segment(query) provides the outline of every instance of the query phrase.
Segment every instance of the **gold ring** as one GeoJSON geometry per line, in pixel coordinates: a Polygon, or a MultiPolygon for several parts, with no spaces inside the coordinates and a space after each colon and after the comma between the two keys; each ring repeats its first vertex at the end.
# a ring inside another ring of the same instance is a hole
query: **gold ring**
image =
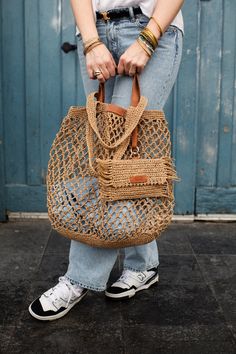
{"type": "Polygon", "coordinates": [[[100,76],[98,75],[102,74],[102,72],[98,70],[94,71],[94,76],[100,76]]]}
{"type": "Polygon", "coordinates": [[[137,72],[137,70],[129,72],[129,74],[130,76],[134,76],[137,72]]]}

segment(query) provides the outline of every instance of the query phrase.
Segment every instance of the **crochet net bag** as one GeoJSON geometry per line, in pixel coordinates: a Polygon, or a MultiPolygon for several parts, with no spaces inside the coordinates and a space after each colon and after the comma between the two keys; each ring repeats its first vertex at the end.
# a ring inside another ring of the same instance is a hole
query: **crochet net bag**
{"type": "Polygon", "coordinates": [[[131,106],[127,109],[113,104],[104,103],[104,85],[100,84],[98,93],[93,92],[88,96],[86,107],[71,107],[63,121],[50,150],[47,178],[47,198],[48,214],[53,228],[63,235],[70,238],[93,246],[107,248],[118,248],[148,243],[157,238],[171,221],[174,207],[173,180],[177,179],[171,156],[170,134],[163,111],[151,110],[145,110],[147,99],[140,95],[138,77],[134,76],[133,82],[131,106]]]}

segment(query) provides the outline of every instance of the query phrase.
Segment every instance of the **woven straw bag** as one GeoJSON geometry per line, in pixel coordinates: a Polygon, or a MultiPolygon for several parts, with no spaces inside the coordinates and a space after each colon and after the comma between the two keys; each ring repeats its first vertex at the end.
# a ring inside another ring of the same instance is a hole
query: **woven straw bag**
{"type": "Polygon", "coordinates": [[[163,111],[151,110],[145,110],[147,99],[140,95],[138,76],[134,76],[133,82],[131,106],[127,109],[113,104],[104,103],[105,91],[104,84],[99,84],[99,91],[88,94],[86,107],[71,107],[63,121],[50,150],[47,178],[47,198],[48,214],[53,228],[65,236],[96,247],[118,248],[148,243],[158,237],[171,221],[174,207],[173,180],[177,179],[171,156],[170,134],[163,111]]]}

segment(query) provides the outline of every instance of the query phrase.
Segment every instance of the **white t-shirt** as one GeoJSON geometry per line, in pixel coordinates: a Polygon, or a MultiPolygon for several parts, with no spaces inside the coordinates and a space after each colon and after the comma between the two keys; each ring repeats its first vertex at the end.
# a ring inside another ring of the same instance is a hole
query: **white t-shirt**
{"type": "MultiPolygon", "coordinates": [[[[140,6],[140,7],[142,11],[146,16],[150,17],[153,13],[156,3],[157,0],[124,0],[126,1],[120,0],[113,0],[112,2],[109,0],[92,0],[93,9],[94,13],[94,17],[96,20],[96,11],[106,11],[113,8],[123,7],[136,6],[140,6]]],[[[184,27],[183,18],[181,10],[180,10],[174,19],[171,24],[179,28],[184,34],[184,27]]],[[[76,28],[76,29],[76,34],[80,33],[78,28],[76,28]]]]}
{"type": "MultiPolygon", "coordinates": [[[[114,1],[106,0],[92,0],[94,15],[95,17],[95,11],[106,11],[113,8],[125,7],[134,6],[140,6],[140,7],[142,11],[146,16],[151,17],[155,8],[156,2],[158,0],[112,0],[114,1]]],[[[171,24],[174,25],[180,29],[184,32],[184,25],[183,20],[182,13],[180,10],[179,12],[174,19],[171,24]]]]}

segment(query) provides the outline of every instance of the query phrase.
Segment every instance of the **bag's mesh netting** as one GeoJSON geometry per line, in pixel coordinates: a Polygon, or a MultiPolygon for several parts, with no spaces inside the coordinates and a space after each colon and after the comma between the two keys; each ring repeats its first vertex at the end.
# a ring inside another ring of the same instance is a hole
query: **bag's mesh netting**
{"type": "MultiPolygon", "coordinates": [[[[47,179],[47,201],[49,217],[53,227],[64,236],[98,247],[123,247],[148,243],[157,238],[170,222],[173,214],[174,200],[171,179],[165,181],[165,193],[160,192],[160,196],[110,201],[104,200],[101,196],[98,184],[98,180],[91,172],[89,165],[88,146],[88,120],[86,108],[82,107],[71,107],[61,126],[51,148],[47,179]]],[[[141,159],[147,159],[170,158],[170,135],[163,111],[143,111],[138,124],[138,143],[141,159]]],[[[120,139],[127,129],[126,115],[122,116],[108,111],[105,103],[97,103],[96,121],[98,130],[103,141],[111,145],[120,139]]],[[[93,131],[92,163],[96,171],[96,159],[112,159],[116,153],[117,149],[107,149],[102,146],[96,135],[93,131]]],[[[122,156],[123,160],[130,158],[131,143],[127,138],[124,142],[126,150],[122,156]]]]}

